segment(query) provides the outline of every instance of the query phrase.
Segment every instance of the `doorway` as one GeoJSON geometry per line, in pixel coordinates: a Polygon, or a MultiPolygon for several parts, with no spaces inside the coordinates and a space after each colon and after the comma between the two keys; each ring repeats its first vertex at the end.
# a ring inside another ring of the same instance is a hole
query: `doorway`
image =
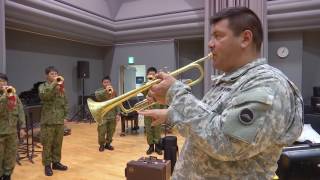
{"type": "MultiPolygon", "coordinates": [[[[120,68],[120,91],[122,94],[128,92],[132,90],[140,87],[145,83],[146,75],[146,66],[144,65],[122,65],[120,68]]],[[[143,94],[138,94],[138,96],[141,96],[143,94]]]]}

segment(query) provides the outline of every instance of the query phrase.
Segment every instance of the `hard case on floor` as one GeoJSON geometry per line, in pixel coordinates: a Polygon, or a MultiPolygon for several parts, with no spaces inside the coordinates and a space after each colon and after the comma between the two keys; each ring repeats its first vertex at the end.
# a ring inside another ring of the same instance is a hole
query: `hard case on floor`
{"type": "Polygon", "coordinates": [[[171,172],[171,164],[170,160],[162,160],[152,156],[150,157],[143,157],[137,160],[133,160],[127,163],[127,167],[125,169],[125,175],[127,180],[170,180],[171,172]]]}
{"type": "Polygon", "coordinates": [[[305,145],[293,146],[288,148],[284,148],[282,153],[278,162],[278,167],[277,174],[281,180],[320,180],[320,144],[305,144],[305,145]]]}

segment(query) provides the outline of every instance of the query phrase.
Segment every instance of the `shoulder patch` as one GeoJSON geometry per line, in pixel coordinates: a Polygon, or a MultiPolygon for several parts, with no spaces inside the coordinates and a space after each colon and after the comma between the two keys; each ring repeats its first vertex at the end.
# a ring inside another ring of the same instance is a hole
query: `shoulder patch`
{"type": "Polygon", "coordinates": [[[239,114],[239,119],[242,124],[247,125],[251,125],[254,121],[254,115],[253,110],[252,112],[249,108],[245,108],[241,110],[239,114]]]}

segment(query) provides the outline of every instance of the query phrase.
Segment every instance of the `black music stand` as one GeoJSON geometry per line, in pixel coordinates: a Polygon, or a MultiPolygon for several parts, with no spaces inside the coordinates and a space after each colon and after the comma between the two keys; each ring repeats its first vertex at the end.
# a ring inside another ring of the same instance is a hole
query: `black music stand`
{"type": "MultiPolygon", "coordinates": [[[[24,109],[26,117],[26,134],[27,138],[26,139],[26,144],[22,143],[22,147],[19,147],[16,160],[19,165],[21,165],[19,161],[22,159],[27,158],[31,163],[35,163],[33,161],[33,157],[37,156],[34,154],[37,152],[42,152],[40,151],[36,151],[35,148],[36,144],[34,142],[34,127],[35,123],[33,122],[40,122],[41,112],[42,105],[33,105],[31,106],[25,106],[24,109]],[[30,143],[29,136],[29,129],[31,132],[31,141],[30,143]],[[21,156],[18,154],[25,154],[25,156],[21,156]]],[[[20,141],[20,131],[18,131],[18,136],[20,141]]]]}
{"type": "MultiPolygon", "coordinates": [[[[126,130],[128,127],[128,121],[131,121],[131,128],[132,132],[138,133],[139,126],[138,125],[138,113],[135,111],[127,114],[123,112],[121,112],[121,132],[120,136],[125,136],[126,134],[126,130]]],[[[138,97],[133,97],[126,101],[121,104],[127,109],[131,108],[137,103],[143,100],[145,98],[141,97],[140,97],[136,96],[138,97]]]]}

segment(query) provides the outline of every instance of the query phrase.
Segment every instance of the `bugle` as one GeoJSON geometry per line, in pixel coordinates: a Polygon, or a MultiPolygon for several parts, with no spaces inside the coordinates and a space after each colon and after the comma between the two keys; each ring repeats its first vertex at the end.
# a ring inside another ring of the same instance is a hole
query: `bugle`
{"type": "Polygon", "coordinates": [[[60,85],[64,83],[64,78],[62,76],[58,76],[55,78],[55,82],[56,81],[58,85],[60,85]]]}
{"type": "Polygon", "coordinates": [[[106,90],[109,95],[112,95],[114,90],[113,90],[112,86],[108,86],[107,85],[106,90]]]}
{"type": "Polygon", "coordinates": [[[16,93],[16,89],[12,86],[4,86],[1,90],[1,91],[5,96],[10,97],[15,95],[16,93]]]}

